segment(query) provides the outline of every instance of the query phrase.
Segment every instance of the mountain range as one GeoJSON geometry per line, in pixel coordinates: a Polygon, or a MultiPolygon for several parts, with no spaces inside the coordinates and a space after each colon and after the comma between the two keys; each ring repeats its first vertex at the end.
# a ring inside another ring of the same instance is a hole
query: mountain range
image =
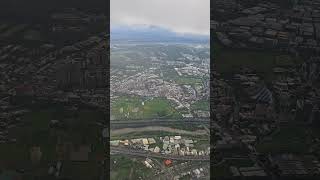
{"type": "Polygon", "coordinates": [[[142,25],[136,25],[134,26],[111,26],[111,37],[110,35],[111,42],[121,42],[125,41],[130,42],[160,42],[181,43],[208,43],[210,38],[206,35],[188,34],[177,33],[167,29],[160,27],[156,26],[142,25]]]}

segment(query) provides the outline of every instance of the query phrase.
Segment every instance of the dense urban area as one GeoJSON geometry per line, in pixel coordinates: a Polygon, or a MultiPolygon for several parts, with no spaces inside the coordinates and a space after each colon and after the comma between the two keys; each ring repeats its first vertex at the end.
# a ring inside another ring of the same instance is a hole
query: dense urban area
{"type": "Polygon", "coordinates": [[[213,141],[212,166],[212,179],[219,179],[319,179],[320,175],[319,111],[320,97],[319,85],[320,15],[320,0],[312,0],[265,1],[260,0],[214,0],[211,11],[211,35],[214,44],[211,50],[213,55],[213,74],[211,94],[213,105],[212,112],[211,137],[213,141]]]}

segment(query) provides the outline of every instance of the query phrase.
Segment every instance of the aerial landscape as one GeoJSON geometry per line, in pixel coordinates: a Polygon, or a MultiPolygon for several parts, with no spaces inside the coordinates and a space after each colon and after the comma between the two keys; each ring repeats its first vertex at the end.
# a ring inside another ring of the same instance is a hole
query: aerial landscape
{"type": "MultiPolygon", "coordinates": [[[[126,17],[117,11],[123,11],[120,6],[121,2],[111,2],[110,64],[110,180],[135,179],[204,179],[210,179],[210,104],[209,100],[210,64],[210,47],[208,34],[182,33],[175,32],[175,28],[168,26],[162,26],[158,24],[138,23],[130,24],[120,23],[126,17]]],[[[140,8],[154,8],[154,4],[146,1],[134,0],[144,5],[140,8]]],[[[137,19],[141,18],[135,9],[130,15],[137,19]]],[[[207,21],[207,31],[209,31],[209,7],[205,7],[208,14],[207,21]]],[[[160,2],[164,4],[169,2],[160,2]]]]}
{"type": "Polygon", "coordinates": [[[214,77],[211,88],[212,109],[211,138],[213,142],[212,175],[212,179],[274,179],[278,180],[305,179],[320,179],[319,147],[320,129],[319,102],[320,93],[319,89],[320,11],[320,0],[295,0],[273,1],[257,0],[253,1],[247,0],[214,0],[211,5],[211,34],[213,57],[213,67],[211,71],[214,77]]]}
{"type": "Polygon", "coordinates": [[[0,180],[169,180],[261,180],[320,180],[320,0],[113,0],[109,1],[95,0],[1,0],[0,6],[0,180]]]}

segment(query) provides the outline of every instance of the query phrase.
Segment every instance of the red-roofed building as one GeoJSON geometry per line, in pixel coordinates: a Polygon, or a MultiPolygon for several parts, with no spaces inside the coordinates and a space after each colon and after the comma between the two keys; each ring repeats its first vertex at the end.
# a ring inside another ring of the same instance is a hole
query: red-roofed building
{"type": "Polygon", "coordinates": [[[166,159],[164,162],[165,165],[167,166],[171,166],[172,164],[172,160],[166,159]]]}

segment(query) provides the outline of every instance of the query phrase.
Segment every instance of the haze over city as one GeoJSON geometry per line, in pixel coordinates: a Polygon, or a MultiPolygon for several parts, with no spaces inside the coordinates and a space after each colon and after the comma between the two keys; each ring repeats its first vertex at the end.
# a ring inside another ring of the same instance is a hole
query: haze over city
{"type": "Polygon", "coordinates": [[[210,173],[209,157],[210,153],[209,118],[209,66],[210,62],[209,31],[210,17],[209,0],[134,0],[130,1],[118,0],[111,0],[110,69],[110,100],[111,104],[110,121],[111,128],[110,133],[111,164],[110,165],[111,179],[149,179],[153,178],[160,179],[188,179],[193,178],[210,179],[210,173]]]}
{"type": "Polygon", "coordinates": [[[208,35],[210,34],[210,0],[160,0],[162,1],[154,0],[111,0],[110,3],[112,13],[110,14],[111,18],[111,26],[154,26],[170,30],[174,32],[185,34],[208,35]]]}

